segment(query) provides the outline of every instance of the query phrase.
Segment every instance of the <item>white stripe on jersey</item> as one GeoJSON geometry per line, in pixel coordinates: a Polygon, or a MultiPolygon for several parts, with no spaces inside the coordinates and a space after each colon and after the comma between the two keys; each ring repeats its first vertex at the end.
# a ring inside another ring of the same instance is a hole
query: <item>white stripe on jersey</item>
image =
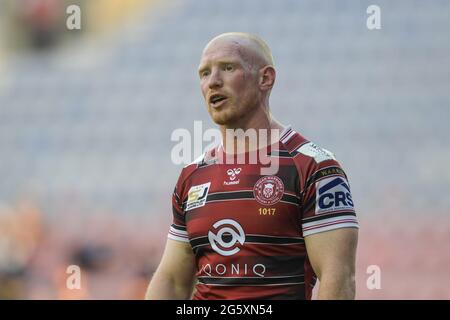
{"type": "Polygon", "coordinates": [[[291,137],[295,135],[296,133],[295,131],[291,131],[286,137],[281,140],[282,143],[285,144],[291,139],[291,137]]]}
{"type": "Polygon", "coordinates": [[[352,215],[348,215],[344,216],[339,216],[337,217],[327,218],[311,222],[307,222],[302,224],[302,227],[308,229],[312,227],[318,226],[320,225],[327,224],[331,222],[336,222],[342,220],[351,220],[357,223],[356,217],[352,215]]]}
{"type": "Polygon", "coordinates": [[[172,226],[171,225],[170,230],[169,232],[175,234],[177,234],[181,236],[186,236],[188,235],[187,231],[183,231],[175,228],[172,226]]]}
{"type": "Polygon", "coordinates": [[[189,243],[189,239],[188,238],[180,237],[174,235],[169,233],[168,235],[168,239],[169,238],[173,240],[189,243]]]}
{"type": "Polygon", "coordinates": [[[345,223],[341,223],[337,222],[330,225],[325,226],[312,229],[305,231],[303,231],[303,235],[304,237],[318,233],[333,230],[343,228],[349,228],[347,227],[355,228],[359,228],[358,224],[354,222],[345,223]]]}

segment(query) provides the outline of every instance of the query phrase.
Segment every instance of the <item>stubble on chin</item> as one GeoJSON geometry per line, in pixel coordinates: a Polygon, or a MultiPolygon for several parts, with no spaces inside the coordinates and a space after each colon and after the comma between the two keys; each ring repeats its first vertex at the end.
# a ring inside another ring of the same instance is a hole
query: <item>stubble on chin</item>
{"type": "Polygon", "coordinates": [[[237,108],[233,106],[227,106],[228,109],[218,111],[213,109],[212,108],[208,110],[211,118],[217,125],[224,126],[230,128],[239,128],[239,126],[242,122],[246,123],[245,118],[251,118],[258,108],[257,105],[251,105],[246,107],[237,108]]]}
{"type": "Polygon", "coordinates": [[[221,111],[210,110],[210,115],[213,121],[218,125],[222,126],[226,126],[230,125],[233,121],[235,117],[234,115],[227,112],[223,110],[221,111]]]}

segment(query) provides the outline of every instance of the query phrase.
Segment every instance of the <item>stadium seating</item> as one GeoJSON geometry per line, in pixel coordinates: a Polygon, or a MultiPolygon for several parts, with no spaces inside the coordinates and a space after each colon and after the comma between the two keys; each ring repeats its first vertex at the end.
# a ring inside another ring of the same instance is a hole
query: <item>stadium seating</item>
{"type": "MultiPolygon", "coordinates": [[[[132,22],[118,25],[108,38],[83,38],[52,52],[26,53],[10,56],[0,76],[0,202],[13,203],[20,197],[35,196],[45,205],[45,212],[54,217],[64,215],[68,207],[79,206],[77,212],[87,214],[100,210],[123,215],[148,215],[165,229],[170,217],[170,196],[181,167],[171,163],[170,152],[175,143],[169,139],[175,128],[193,129],[193,120],[204,120],[204,128],[213,127],[201,97],[196,70],[202,48],[210,38],[225,31],[245,31],[255,33],[266,39],[272,49],[277,69],[277,79],[271,102],[273,113],[281,122],[289,124],[316,143],[334,152],[348,173],[358,212],[362,219],[394,214],[410,221],[424,214],[432,216],[450,211],[450,197],[442,196],[442,191],[450,189],[450,170],[448,164],[450,145],[448,120],[450,116],[450,39],[448,35],[450,16],[450,2],[442,0],[425,3],[421,1],[376,1],[382,11],[382,30],[371,31],[366,28],[366,8],[372,2],[344,0],[322,1],[222,0],[177,1],[144,11],[132,22]]],[[[432,261],[433,267],[450,261],[432,261]]],[[[420,297],[443,294],[431,291],[420,297]]],[[[416,265],[419,261],[408,261],[406,265],[416,265]]],[[[366,256],[363,261],[369,263],[372,257],[366,256]]],[[[403,245],[416,241],[408,238],[403,245]]],[[[378,297],[372,292],[365,297],[378,297]]],[[[395,239],[393,230],[389,239],[395,239]]],[[[408,294],[406,286],[402,292],[408,294]]]]}

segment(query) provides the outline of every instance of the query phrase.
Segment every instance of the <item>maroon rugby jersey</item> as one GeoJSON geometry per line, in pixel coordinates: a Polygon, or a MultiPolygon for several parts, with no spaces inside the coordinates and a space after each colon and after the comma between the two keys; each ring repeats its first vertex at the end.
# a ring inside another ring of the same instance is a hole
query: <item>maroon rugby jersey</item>
{"type": "Polygon", "coordinates": [[[260,171],[264,167],[269,167],[262,156],[248,165],[251,155],[246,154],[246,164],[222,160],[225,155],[222,146],[211,149],[195,162],[183,168],[173,193],[173,220],[168,237],[174,240],[189,242],[195,254],[198,278],[193,299],[310,299],[316,278],[308,258],[303,238],[309,235],[334,229],[358,226],[348,182],[344,172],[332,153],[307,140],[288,126],[282,134],[279,142],[268,147],[264,155],[278,162],[278,172],[267,176],[260,171]]]}

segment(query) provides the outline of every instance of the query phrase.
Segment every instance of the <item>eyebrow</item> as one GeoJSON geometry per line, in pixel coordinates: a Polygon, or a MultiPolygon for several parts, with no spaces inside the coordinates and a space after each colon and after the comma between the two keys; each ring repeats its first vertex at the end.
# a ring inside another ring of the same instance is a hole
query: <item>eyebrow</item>
{"type": "Polygon", "coordinates": [[[204,66],[199,67],[198,72],[198,74],[200,74],[207,69],[208,69],[208,65],[204,65],[204,66]]]}
{"type": "MultiPolygon", "coordinates": [[[[221,60],[217,61],[217,64],[222,65],[226,64],[241,65],[241,63],[237,60],[221,60]]],[[[210,64],[211,63],[207,63],[204,65],[199,67],[198,72],[199,74],[205,70],[209,68],[210,64]]]]}

